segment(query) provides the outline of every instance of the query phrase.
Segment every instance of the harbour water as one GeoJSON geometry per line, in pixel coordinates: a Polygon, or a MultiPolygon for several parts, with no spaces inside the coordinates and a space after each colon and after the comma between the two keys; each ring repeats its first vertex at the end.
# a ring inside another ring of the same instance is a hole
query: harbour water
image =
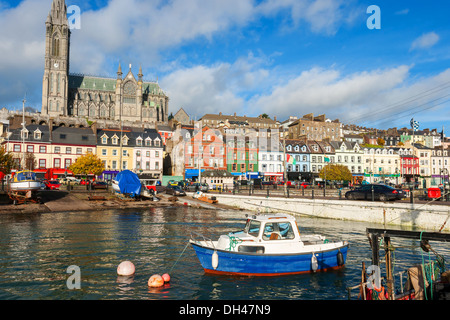
{"type": "MultiPolygon", "coordinates": [[[[349,241],[350,245],[346,267],[332,272],[268,278],[218,276],[205,274],[191,246],[186,246],[191,230],[216,239],[219,235],[243,228],[245,219],[243,211],[226,211],[202,210],[187,208],[163,208],[140,210],[112,210],[96,212],[73,212],[21,215],[0,214],[0,300],[65,300],[69,299],[84,300],[262,300],[344,300],[348,298],[347,287],[357,284],[360,280],[362,261],[370,265],[370,249],[365,232],[367,227],[383,227],[379,225],[334,220],[298,217],[297,221],[302,234],[315,233],[326,235],[328,239],[343,239],[349,241]],[[148,289],[147,282],[150,275],[170,272],[172,282],[161,289],[148,289]],[[136,274],[130,280],[118,277],[116,271],[118,264],[126,260],[132,261],[136,267],[136,274]],[[81,288],[70,290],[67,285],[69,266],[79,266],[81,273],[81,288]]],[[[421,263],[424,256],[416,240],[395,240],[395,273],[416,263],[421,263]]],[[[433,248],[449,260],[450,250],[445,244],[432,243],[433,248]]],[[[353,292],[354,299],[358,292],[353,292]]]]}

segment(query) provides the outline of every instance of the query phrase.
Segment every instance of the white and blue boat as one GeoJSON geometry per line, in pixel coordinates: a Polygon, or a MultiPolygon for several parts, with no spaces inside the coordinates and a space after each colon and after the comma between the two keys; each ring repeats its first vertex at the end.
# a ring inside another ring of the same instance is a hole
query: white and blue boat
{"type": "Polygon", "coordinates": [[[301,235],[294,217],[287,214],[263,214],[259,215],[247,216],[247,221],[243,230],[220,236],[217,242],[198,234],[191,234],[190,242],[193,247],[202,266],[207,273],[246,276],[277,276],[324,271],[341,268],[345,265],[349,243],[345,241],[332,242],[321,235],[301,235]]]}

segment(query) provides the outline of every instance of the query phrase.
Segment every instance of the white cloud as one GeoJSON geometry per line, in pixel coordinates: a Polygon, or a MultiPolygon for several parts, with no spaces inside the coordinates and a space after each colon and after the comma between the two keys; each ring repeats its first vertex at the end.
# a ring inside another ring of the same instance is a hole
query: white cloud
{"type": "Polygon", "coordinates": [[[369,72],[361,72],[343,76],[338,70],[332,69],[312,68],[289,80],[285,83],[279,84],[268,94],[256,97],[251,102],[251,108],[257,113],[270,113],[276,110],[280,118],[292,115],[301,115],[313,112],[321,114],[325,113],[331,117],[347,117],[356,116],[365,111],[360,108],[368,106],[374,97],[401,84],[407,78],[410,67],[406,66],[384,70],[377,70],[369,72]]]}
{"type": "Polygon", "coordinates": [[[410,50],[425,49],[431,48],[433,46],[438,42],[440,38],[439,35],[434,32],[430,32],[425,34],[424,34],[413,41],[410,50]]]}
{"type": "Polygon", "coordinates": [[[191,68],[179,69],[164,77],[161,81],[161,85],[166,91],[170,98],[171,109],[174,114],[182,107],[193,117],[197,116],[197,119],[207,113],[215,113],[222,112],[231,114],[235,112],[241,114],[244,110],[246,103],[245,95],[255,89],[261,87],[269,75],[269,71],[261,67],[265,62],[264,58],[255,58],[252,53],[247,56],[240,58],[232,64],[228,63],[221,63],[211,66],[198,65],[191,68]]]}
{"type": "Polygon", "coordinates": [[[309,25],[311,30],[316,33],[322,33],[330,35],[336,34],[340,27],[344,24],[351,24],[355,21],[356,17],[364,12],[360,7],[360,13],[356,14],[357,7],[353,1],[335,0],[268,0],[258,5],[257,10],[264,16],[270,16],[275,15],[285,10],[290,10],[292,22],[295,28],[299,26],[300,23],[305,22],[309,25]]]}

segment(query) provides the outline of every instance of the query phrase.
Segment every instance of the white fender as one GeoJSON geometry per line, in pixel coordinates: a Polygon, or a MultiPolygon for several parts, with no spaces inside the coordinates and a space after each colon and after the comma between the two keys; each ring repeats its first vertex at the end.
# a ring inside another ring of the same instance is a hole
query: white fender
{"type": "Polygon", "coordinates": [[[219,261],[219,259],[218,255],[216,251],[215,250],[212,256],[212,266],[214,269],[215,270],[217,269],[219,261]]]}
{"type": "Polygon", "coordinates": [[[313,252],[311,260],[311,267],[314,273],[315,272],[316,272],[318,268],[318,263],[316,255],[313,252]]]}

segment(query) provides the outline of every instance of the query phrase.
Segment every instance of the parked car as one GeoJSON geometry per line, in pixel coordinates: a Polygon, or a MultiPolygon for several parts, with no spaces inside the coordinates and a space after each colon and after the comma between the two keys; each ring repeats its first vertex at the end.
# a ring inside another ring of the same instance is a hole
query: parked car
{"type": "Polygon", "coordinates": [[[52,180],[48,181],[48,180],[44,182],[45,185],[47,190],[59,190],[61,185],[58,180],[52,180]]]}
{"type": "Polygon", "coordinates": [[[67,178],[63,178],[59,180],[61,184],[65,185],[69,184],[69,181],[71,185],[78,184],[80,183],[80,179],[79,179],[72,177],[65,177],[67,178]]]}
{"type": "Polygon", "coordinates": [[[300,185],[300,187],[304,189],[309,188],[311,188],[311,183],[307,182],[301,182],[300,185]]]}
{"type": "Polygon", "coordinates": [[[170,194],[176,196],[186,196],[186,193],[178,186],[171,186],[173,187],[168,187],[166,190],[166,194],[170,194]]]}
{"type": "Polygon", "coordinates": [[[167,187],[174,186],[178,186],[178,181],[173,180],[169,180],[171,181],[168,181],[167,187]]]}
{"type": "Polygon", "coordinates": [[[187,191],[195,192],[197,191],[208,192],[209,190],[209,185],[206,183],[201,183],[203,184],[197,183],[190,183],[186,188],[187,191]]]}
{"type": "Polygon", "coordinates": [[[379,184],[367,184],[369,185],[364,185],[353,190],[346,192],[345,197],[346,199],[355,200],[372,200],[372,189],[374,196],[374,200],[386,201],[389,200],[400,200],[406,197],[406,192],[400,189],[396,189],[390,186],[379,184]]]}
{"type": "Polygon", "coordinates": [[[106,182],[102,181],[95,181],[93,182],[92,183],[92,189],[107,189],[108,185],[106,182]]]}

